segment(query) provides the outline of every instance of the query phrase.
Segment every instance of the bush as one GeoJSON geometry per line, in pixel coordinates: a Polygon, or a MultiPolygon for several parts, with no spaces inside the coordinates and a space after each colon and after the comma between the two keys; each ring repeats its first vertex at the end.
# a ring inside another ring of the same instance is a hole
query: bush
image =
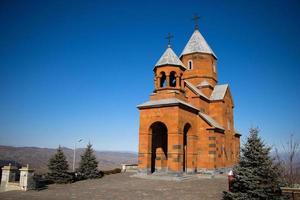
{"type": "Polygon", "coordinates": [[[116,168],[112,170],[103,171],[104,175],[108,175],[113,174],[121,173],[121,169],[120,168],[116,168]]]}

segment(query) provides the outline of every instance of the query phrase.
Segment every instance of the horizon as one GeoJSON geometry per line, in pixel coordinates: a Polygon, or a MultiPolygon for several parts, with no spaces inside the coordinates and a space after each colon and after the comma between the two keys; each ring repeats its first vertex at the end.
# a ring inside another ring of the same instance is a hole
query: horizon
{"type": "MultiPolygon", "coordinates": [[[[12,146],[4,145],[0,144],[0,147],[18,148],[33,148],[46,149],[57,150],[58,148],[59,147],[53,148],[47,147],[31,146],[12,146]]],[[[95,149],[92,147],[94,151],[101,152],[108,152],[125,153],[131,153],[135,154],[139,153],[137,151],[123,150],[103,150],[95,149]]],[[[64,146],[59,146],[63,149],[67,149],[73,151],[74,151],[74,146],[73,148],[64,146]]],[[[76,151],[79,150],[83,150],[87,148],[85,147],[79,147],[77,148],[76,146],[76,151]]]]}
{"type": "Polygon", "coordinates": [[[124,2],[112,1],[103,3],[98,1],[58,1],[44,2],[31,0],[26,2],[6,1],[0,2],[0,20],[2,27],[0,34],[0,145],[15,146],[30,146],[44,148],[56,148],[60,145],[72,149],[76,140],[83,138],[83,142],[77,143],[78,148],[84,148],[89,140],[93,144],[93,148],[98,151],[138,151],[138,138],[139,116],[137,105],[146,101],[153,90],[153,67],[167,47],[166,34],[173,33],[172,46],[178,57],[194,30],[194,24],[191,19],[196,12],[202,17],[199,22],[200,31],[218,58],[217,68],[219,84],[228,83],[234,100],[234,116],[235,128],[242,134],[241,143],[245,141],[249,128],[258,126],[263,140],[270,146],[278,146],[287,141],[289,135],[294,134],[296,139],[300,139],[300,129],[298,125],[300,109],[298,103],[300,96],[300,51],[300,2],[291,0],[287,3],[282,1],[220,2],[215,1],[205,2],[191,1],[183,6],[178,2],[171,3],[156,1],[137,2],[133,1],[124,2]]]}

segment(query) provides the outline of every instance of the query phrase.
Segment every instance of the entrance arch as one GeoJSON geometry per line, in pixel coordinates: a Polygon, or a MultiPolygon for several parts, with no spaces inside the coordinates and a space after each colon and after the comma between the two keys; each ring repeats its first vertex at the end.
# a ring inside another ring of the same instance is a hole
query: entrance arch
{"type": "Polygon", "coordinates": [[[183,172],[187,172],[188,156],[187,157],[188,149],[188,143],[189,143],[188,139],[188,135],[191,128],[191,126],[188,122],[187,124],[185,124],[183,132],[183,166],[182,164],[183,168],[183,172]]]}
{"type": "Polygon", "coordinates": [[[158,171],[167,167],[168,143],[168,132],[167,128],[165,124],[161,122],[154,122],[150,127],[150,133],[152,134],[151,161],[151,173],[155,172],[157,168],[158,171]]]}

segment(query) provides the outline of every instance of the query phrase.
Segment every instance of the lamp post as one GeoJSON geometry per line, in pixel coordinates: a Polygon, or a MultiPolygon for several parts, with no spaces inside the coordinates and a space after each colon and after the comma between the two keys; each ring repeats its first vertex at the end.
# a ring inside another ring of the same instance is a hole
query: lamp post
{"type": "Polygon", "coordinates": [[[74,147],[73,161],[73,172],[75,172],[75,168],[76,156],[76,144],[78,141],[78,143],[82,141],[84,139],[80,139],[77,141],[75,142],[74,147]]]}

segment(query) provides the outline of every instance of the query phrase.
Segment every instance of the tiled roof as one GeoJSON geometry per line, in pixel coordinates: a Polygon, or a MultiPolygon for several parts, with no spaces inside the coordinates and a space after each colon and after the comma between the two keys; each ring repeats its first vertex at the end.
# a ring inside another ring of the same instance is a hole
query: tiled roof
{"type": "Polygon", "coordinates": [[[213,55],[216,59],[217,58],[216,56],[206,41],[202,35],[199,31],[200,30],[195,30],[185,47],[180,57],[187,54],[194,53],[205,53],[213,55]]]}
{"type": "Polygon", "coordinates": [[[228,86],[228,84],[223,84],[225,85],[217,85],[215,86],[210,98],[210,100],[222,100],[224,97],[226,93],[228,86]]]}
{"type": "Polygon", "coordinates": [[[212,118],[208,115],[205,114],[201,112],[199,112],[199,116],[203,118],[208,124],[215,128],[217,128],[221,130],[225,130],[223,127],[212,118]]]}
{"type": "Polygon", "coordinates": [[[176,98],[168,98],[170,99],[153,100],[151,100],[137,106],[139,108],[156,107],[162,106],[177,105],[181,104],[196,110],[200,110],[199,109],[188,103],[183,101],[176,98]]]}
{"type": "Polygon", "coordinates": [[[187,68],[184,65],[174,52],[170,46],[168,46],[168,47],[156,64],[155,67],[165,65],[172,65],[181,66],[185,68],[187,68]]]}
{"type": "Polygon", "coordinates": [[[189,88],[195,92],[197,94],[199,95],[197,96],[201,96],[207,99],[210,99],[196,87],[191,83],[190,82],[185,80],[185,82],[189,88]]]}

